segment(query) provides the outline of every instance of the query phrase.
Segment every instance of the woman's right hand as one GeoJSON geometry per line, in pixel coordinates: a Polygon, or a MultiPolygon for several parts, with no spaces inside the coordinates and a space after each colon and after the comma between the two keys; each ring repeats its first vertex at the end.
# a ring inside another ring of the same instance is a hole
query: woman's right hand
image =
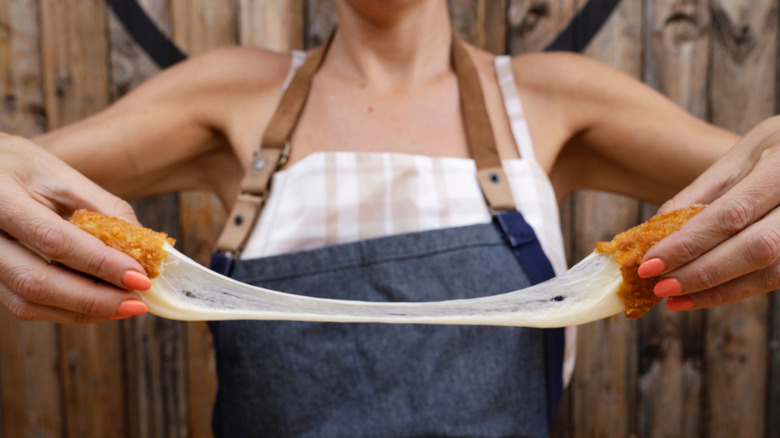
{"type": "Polygon", "coordinates": [[[20,320],[37,320],[64,323],[89,323],[138,315],[146,312],[146,307],[133,290],[147,290],[151,285],[141,266],[132,258],[105,245],[101,241],[61,218],[80,208],[89,209],[137,223],[132,207],[126,202],[107,192],[47,151],[26,139],[0,134],[0,244],[0,303],[20,320]]]}

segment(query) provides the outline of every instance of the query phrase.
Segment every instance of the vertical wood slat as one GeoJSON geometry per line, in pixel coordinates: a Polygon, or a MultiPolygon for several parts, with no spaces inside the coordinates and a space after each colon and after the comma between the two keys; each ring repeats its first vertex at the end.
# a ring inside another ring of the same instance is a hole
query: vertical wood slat
{"type": "Polygon", "coordinates": [[[278,51],[285,52],[295,49],[303,49],[304,45],[303,0],[272,0],[268,1],[248,0],[239,0],[238,8],[239,24],[239,42],[243,45],[250,45],[278,51]]]}
{"type": "Polygon", "coordinates": [[[335,27],[338,21],[338,14],[333,0],[305,0],[304,6],[305,22],[304,42],[306,49],[316,47],[324,43],[335,27]]]}
{"type": "Polygon", "coordinates": [[[579,6],[577,0],[542,0],[533,2],[522,0],[509,0],[508,9],[507,39],[512,54],[540,51],[547,47],[575,16],[579,6]]]}
{"type": "MultiPolygon", "coordinates": [[[[0,313],[0,438],[45,436],[58,437],[62,429],[61,392],[59,379],[58,328],[55,324],[20,322],[3,308],[0,313]]],[[[44,132],[46,123],[44,111],[38,14],[39,8],[36,0],[15,0],[0,3],[0,131],[23,136],[31,136],[44,132]]]]}
{"type": "Polygon", "coordinates": [[[503,54],[506,50],[506,34],[507,12],[508,5],[506,0],[447,0],[453,31],[462,39],[476,46],[495,54],[503,54]]]}
{"type": "MultiPolygon", "coordinates": [[[[635,407],[637,399],[637,380],[639,328],[638,322],[625,320],[623,314],[580,327],[578,335],[578,356],[572,386],[572,425],[576,436],[630,436],[636,433],[639,419],[635,407]]],[[[597,240],[609,240],[614,234],[637,223],[639,218],[639,205],[637,201],[622,197],[600,193],[585,192],[576,194],[573,201],[575,251],[573,255],[576,260],[591,252],[597,240]]],[[[640,46],[642,22],[642,0],[623,0],[586,49],[584,54],[637,78],[641,76],[642,62],[640,52],[635,48],[640,46]]],[[[577,10],[581,9],[586,2],[579,1],[577,10]]]]}
{"type": "MultiPolygon", "coordinates": [[[[640,419],[639,436],[698,436],[702,435],[704,364],[704,323],[706,312],[669,312],[654,308],[641,321],[642,352],[639,372],[640,390],[640,419]]],[[[674,0],[646,2],[645,17],[645,81],[694,115],[705,119],[707,115],[707,92],[710,44],[709,31],[710,27],[709,12],[706,4],[674,0]]]]}
{"type": "MultiPolygon", "coordinates": [[[[762,436],[766,434],[768,335],[768,297],[764,295],[713,309],[708,313],[706,332],[706,400],[708,411],[706,434],[713,437],[744,436],[762,436]]],[[[777,18],[777,2],[773,0],[713,0],[711,5],[713,25],[713,46],[710,96],[712,121],[742,134],[758,122],[774,113],[776,92],[775,87],[778,27],[777,18]]]]}
{"type": "MultiPolygon", "coordinates": [[[[95,113],[108,104],[108,74],[107,69],[105,3],[99,0],[40,0],[41,45],[43,53],[44,87],[49,128],[55,128],[95,113]]],[[[63,385],[63,405],[65,435],[83,437],[122,436],[126,425],[123,413],[125,394],[120,370],[122,362],[119,326],[116,322],[83,327],[67,325],[61,326],[61,365],[63,385]]]]}
{"type": "MultiPolygon", "coordinates": [[[[237,14],[239,8],[249,6],[246,2],[237,6],[218,0],[171,0],[171,34],[175,42],[192,57],[220,46],[236,44],[240,35],[251,35],[251,33],[237,28],[239,21],[237,14]]],[[[205,323],[188,323],[187,328],[187,374],[189,421],[192,437],[211,437],[211,408],[216,392],[216,372],[210,334],[205,323]]],[[[226,218],[226,213],[218,199],[214,195],[198,192],[185,192],[180,195],[180,218],[182,237],[179,242],[181,250],[200,263],[207,265],[212,249],[226,218]]]]}
{"type": "MultiPolygon", "coordinates": [[[[145,315],[120,322],[123,343],[124,361],[127,366],[124,378],[127,397],[125,414],[128,419],[127,436],[141,438],[185,437],[190,435],[186,383],[188,363],[186,359],[186,323],[145,315]]],[[[111,95],[114,101],[157,73],[159,69],[134,41],[114,15],[109,13],[111,76],[111,95]]],[[[133,202],[133,206],[140,222],[146,226],[165,232],[172,236],[179,236],[178,209],[178,195],[168,195],[133,202]]],[[[166,32],[170,26],[167,1],[141,0],[140,4],[156,25],[166,32]]]]}

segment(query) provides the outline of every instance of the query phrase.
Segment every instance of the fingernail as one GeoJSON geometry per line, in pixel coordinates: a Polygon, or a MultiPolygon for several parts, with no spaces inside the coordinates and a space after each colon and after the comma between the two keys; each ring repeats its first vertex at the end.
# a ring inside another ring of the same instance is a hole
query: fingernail
{"type": "Polygon", "coordinates": [[[148,290],[151,286],[151,280],[145,275],[137,271],[129,270],[123,275],[122,282],[128,289],[143,291],[148,290]]]}
{"type": "Polygon", "coordinates": [[[667,278],[660,281],[655,285],[654,290],[655,295],[659,297],[668,297],[678,295],[682,292],[681,286],[678,280],[671,278],[667,278]]]}
{"type": "Polygon", "coordinates": [[[687,310],[691,309],[694,305],[692,299],[686,296],[680,296],[678,297],[671,297],[666,300],[666,308],[671,311],[680,311],[687,310]]]}
{"type": "Polygon", "coordinates": [[[647,278],[655,276],[659,274],[664,271],[665,267],[664,263],[661,259],[653,258],[646,261],[639,266],[637,273],[640,278],[647,278]]]}
{"type": "Polygon", "coordinates": [[[148,311],[146,304],[139,300],[131,300],[133,299],[124,301],[120,304],[116,313],[120,316],[136,316],[144,314],[148,311]]]}

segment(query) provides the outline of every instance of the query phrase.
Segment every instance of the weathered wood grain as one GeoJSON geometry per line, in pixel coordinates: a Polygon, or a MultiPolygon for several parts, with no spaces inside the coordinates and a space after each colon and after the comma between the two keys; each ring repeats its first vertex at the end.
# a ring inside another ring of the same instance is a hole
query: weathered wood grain
{"type": "Polygon", "coordinates": [[[699,118],[707,118],[707,105],[710,42],[710,13],[706,3],[681,0],[661,0],[647,3],[645,14],[646,42],[644,46],[645,60],[644,81],[699,118]]]}
{"type": "MultiPolygon", "coordinates": [[[[635,408],[637,401],[637,379],[639,328],[637,322],[626,321],[621,314],[609,319],[581,327],[578,334],[578,361],[572,385],[572,424],[576,436],[629,436],[637,431],[639,419],[635,408]]],[[[609,240],[616,233],[639,222],[639,205],[637,201],[613,195],[586,192],[577,194],[574,201],[576,250],[574,255],[577,260],[593,250],[596,240],[609,240]]],[[[640,52],[636,49],[641,43],[641,16],[642,2],[638,0],[623,0],[586,49],[585,55],[616,68],[636,78],[641,77],[642,62],[640,52]]],[[[581,2],[578,9],[585,5],[581,2]]]]}
{"type": "Polygon", "coordinates": [[[572,20],[579,8],[579,2],[575,0],[540,0],[536,1],[518,0],[509,0],[508,9],[508,26],[507,31],[509,44],[512,54],[540,51],[547,47],[568,24],[572,20]]]}
{"type": "MultiPolygon", "coordinates": [[[[705,435],[716,437],[741,436],[763,436],[766,432],[766,419],[769,304],[767,296],[761,296],[713,309],[708,314],[706,336],[706,376],[705,385],[707,412],[705,435]]],[[[770,0],[713,0],[711,4],[713,32],[712,72],[710,94],[712,120],[718,125],[743,133],[760,121],[774,113],[777,42],[777,2],[770,0]]]]}
{"type": "MultiPolygon", "coordinates": [[[[199,0],[195,2],[179,0],[172,0],[172,34],[175,42],[192,57],[218,47],[237,44],[242,31],[238,27],[241,22],[237,16],[240,5],[228,5],[219,0],[199,0]]],[[[210,333],[205,323],[191,323],[187,326],[187,384],[190,389],[188,396],[189,417],[191,434],[197,437],[211,436],[211,408],[216,392],[216,377],[210,333]]],[[[179,242],[181,250],[202,264],[207,265],[216,240],[226,218],[226,212],[218,199],[212,194],[197,192],[185,192],[180,195],[180,221],[182,234],[179,242]]],[[[242,33],[249,36],[258,32],[246,30],[242,33]]]]}
{"type": "Polygon", "coordinates": [[[239,0],[238,6],[239,26],[239,36],[238,41],[243,45],[249,45],[284,52],[296,49],[303,49],[303,10],[304,4],[303,0],[239,0]]]}
{"type": "Polygon", "coordinates": [[[503,54],[506,49],[506,29],[508,4],[506,0],[447,0],[453,29],[456,34],[465,41],[496,54],[503,54]]]}
{"type": "MultiPolygon", "coordinates": [[[[640,435],[649,437],[682,436],[701,436],[702,418],[704,414],[702,392],[704,377],[704,326],[705,312],[668,312],[658,307],[644,317],[641,323],[642,353],[640,357],[640,435]]],[[[645,17],[645,81],[691,113],[701,118],[707,118],[710,39],[710,12],[705,3],[674,0],[646,2],[645,17]]]]}
{"type": "MultiPolygon", "coordinates": [[[[0,312],[0,422],[0,437],[18,437],[57,436],[63,425],[59,376],[59,349],[58,328],[55,324],[19,322],[3,308],[0,312]]],[[[0,103],[0,131],[23,136],[32,136],[44,132],[46,124],[42,83],[40,40],[38,20],[39,2],[32,0],[15,0],[0,2],[0,103]]]]}
{"type": "MultiPolygon", "coordinates": [[[[162,319],[148,315],[121,322],[124,361],[127,368],[123,377],[127,392],[126,409],[128,437],[184,437],[189,435],[189,427],[186,381],[188,363],[186,359],[186,327],[184,323],[162,319]]],[[[109,14],[111,78],[110,88],[112,99],[119,98],[159,72],[159,68],[154,63],[135,42],[113,14],[109,14]]],[[[179,236],[178,209],[179,201],[177,195],[168,195],[132,202],[140,223],[151,228],[166,232],[172,236],[179,236]]],[[[150,17],[163,32],[170,32],[170,19],[167,2],[144,0],[139,2],[150,17]]]]}
{"type": "Polygon", "coordinates": [[[304,5],[306,29],[304,33],[304,42],[307,49],[321,45],[330,36],[338,21],[338,16],[336,8],[332,0],[305,0],[305,7],[304,5]]]}
{"type": "MultiPolygon", "coordinates": [[[[72,122],[95,113],[108,105],[108,77],[107,32],[105,20],[105,2],[98,0],[70,0],[64,1],[40,0],[40,25],[46,111],[50,129],[72,122]]],[[[122,355],[118,323],[108,323],[100,325],[80,326],[63,325],[60,329],[64,425],[67,436],[98,437],[124,433],[126,425],[123,409],[125,395],[122,377],[122,355]]]]}

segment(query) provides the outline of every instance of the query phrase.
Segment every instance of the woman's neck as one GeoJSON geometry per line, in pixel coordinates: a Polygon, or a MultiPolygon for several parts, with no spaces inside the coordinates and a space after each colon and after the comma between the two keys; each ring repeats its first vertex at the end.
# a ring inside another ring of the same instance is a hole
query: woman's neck
{"type": "Polygon", "coordinates": [[[354,82],[382,93],[408,93],[450,72],[450,49],[452,32],[445,2],[441,0],[421,1],[406,3],[383,0],[373,1],[358,0],[352,1],[337,1],[340,17],[338,28],[323,69],[328,68],[343,80],[354,82]]]}

